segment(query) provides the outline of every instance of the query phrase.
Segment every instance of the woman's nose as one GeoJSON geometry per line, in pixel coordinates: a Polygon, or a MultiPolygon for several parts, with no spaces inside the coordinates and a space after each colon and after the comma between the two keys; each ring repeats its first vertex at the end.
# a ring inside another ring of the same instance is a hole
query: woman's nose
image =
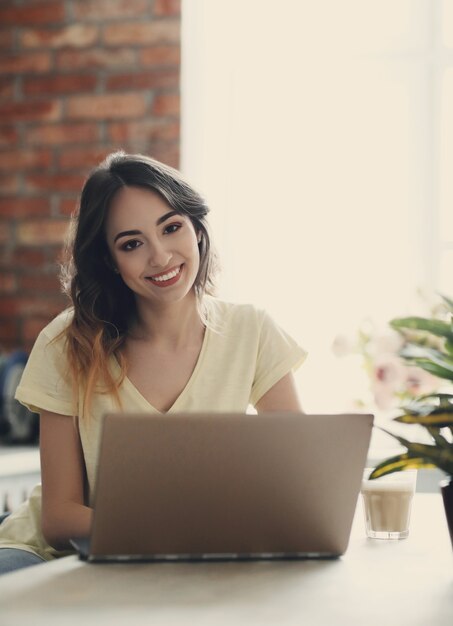
{"type": "Polygon", "coordinates": [[[168,266],[170,262],[172,257],[172,253],[163,245],[159,242],[152,245],[150,252],[149,263],[152,268],[160,269],[168,266]]]}

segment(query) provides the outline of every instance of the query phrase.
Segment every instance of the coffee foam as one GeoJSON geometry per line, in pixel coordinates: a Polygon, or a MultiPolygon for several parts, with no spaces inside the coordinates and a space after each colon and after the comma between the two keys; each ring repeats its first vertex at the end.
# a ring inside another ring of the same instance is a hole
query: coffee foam
{"type": "Polygon", "coordinates": [[[414,486],[412,482],[406,481],[391,481],[393,482],[382,481],[376,480],[366,480],[362,481],[362,491],[370,491],[393,492],[397,492],[410,493],[414,491],[414,486]]]}

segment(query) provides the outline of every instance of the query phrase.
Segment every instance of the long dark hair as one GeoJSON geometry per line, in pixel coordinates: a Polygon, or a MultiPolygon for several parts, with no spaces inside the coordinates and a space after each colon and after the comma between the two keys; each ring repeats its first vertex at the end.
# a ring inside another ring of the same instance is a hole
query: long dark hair
{"type": "Polygon", "coordinates": [[[216,265],[206,220],[209,209],[202,196],[187,183],[178,171],[149,157],[137,154],[131,155],[121,152],[115,152],[107,157],[90,175],[82,190],[79,208],[73,217],[66,249],[66,259],[61,276],[63,289],[70,297],[74,310],[72,321],[65,331],[70,370],[75,392],[81,383],[85,385],[85,409],[89,409],[93,392],[101,388],[104,393],[112,392],[118,401],[118,387],[126,374],[126,365],[120,349],[124,343],[126,334],[137,314],[134,294],[113,269],[105,235],[105,224],[110,205],[117,192],[125,186],[143,187],[158,192],[174,210],[190,219],[196,232],[201,235],[199,243],[200,263],[194,286],[199,306],[205,293],[213,295],[215,291],[214,276],[216,265]],[[109,368],[109,360],[112,355],[116,356],[121,368],[121,377],[114,379],[109,368]]]}

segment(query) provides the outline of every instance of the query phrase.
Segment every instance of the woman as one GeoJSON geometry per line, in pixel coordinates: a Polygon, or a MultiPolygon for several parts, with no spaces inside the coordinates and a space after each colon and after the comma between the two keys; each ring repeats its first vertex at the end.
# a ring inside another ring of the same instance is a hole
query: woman
{"type": "Polygon", "coordinates": [[[248,305],[233,305],[214,298],[214,256],[206,223],[207,205],[177,171],[143,155],[127,155],[121,152],[110,155],[89,177],[82,191],[79,210],[74,222],[62,281],[73,305],[57,317],[41,332],[32,351],[15,397],[40,415],[40,442],[42,485],[35,488],[28,500],[0,525],[0,573],[70,553],[69,538],[89,535],[92,516],[92,504],[102,415],[113,410],[174,413],[204,411],[245,412],[250,403],[258,412],[276,410],[301,410],[291,372],[305,359],[305,352],[263,312],[248,305]]]}

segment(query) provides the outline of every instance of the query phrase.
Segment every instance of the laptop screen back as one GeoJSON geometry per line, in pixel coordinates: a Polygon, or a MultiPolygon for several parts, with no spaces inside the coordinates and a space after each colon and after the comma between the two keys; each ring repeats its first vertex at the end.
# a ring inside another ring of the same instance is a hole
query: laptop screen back
{"type": "Polygon", "coordinates": [[[168,555],[190,558],[225,556],[257,557],[262,556],[338,556],[346,550],[369,443],[373,418],[369,415],[307,415],[292,413],[249,415],[200,414],[113,414],[105,416],[99,462],[91,543],[92,557],[150,559],[168,555]]]}

